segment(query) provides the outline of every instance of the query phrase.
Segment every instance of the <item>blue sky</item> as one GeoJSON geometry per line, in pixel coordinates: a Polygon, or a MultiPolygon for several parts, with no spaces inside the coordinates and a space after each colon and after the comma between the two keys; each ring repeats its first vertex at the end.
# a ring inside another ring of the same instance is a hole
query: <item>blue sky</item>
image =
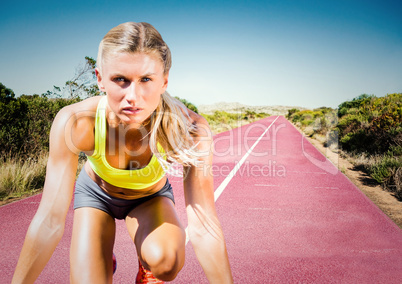
{"type": "Polygon", "coordinates": [[[173,61],[168,90],[172,95],[184,98],[197,105],[221,102],[238,102],[251,105],[278,105],[301,106],[312,108],[323,106],[336,107],[342,102],[364,93],[383,96],[389,93],[402,92],[402,2],[398,0],[366,1],[351,0],[259,1],[116,1],[75,1],[16,1],[2,3],[0,22],[1,45],[0,50],[0,81],[17,94],[40,94],[53,89],[53,85],[60,86],[73,77],[77,66],[83,63],[85,56],[96,58],[98,45],[103,36],[114,26],[127,21],[144,21],[153,24],[160,32],[172,51],[173,61]]]}

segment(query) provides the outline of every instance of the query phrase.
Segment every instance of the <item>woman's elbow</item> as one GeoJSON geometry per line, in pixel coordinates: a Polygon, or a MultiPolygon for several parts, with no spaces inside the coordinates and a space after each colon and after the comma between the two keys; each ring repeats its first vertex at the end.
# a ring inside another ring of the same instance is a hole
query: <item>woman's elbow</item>
{"type": "Polygon", "coordinates": [[[29,232],[33,235],[42,235],[48,238],[57,239],[55,240],[61,239],[64,233],[65,219],[61,217],[56,214],[43,214],[39,212],[34,216],[29,228],[29,232]]]}

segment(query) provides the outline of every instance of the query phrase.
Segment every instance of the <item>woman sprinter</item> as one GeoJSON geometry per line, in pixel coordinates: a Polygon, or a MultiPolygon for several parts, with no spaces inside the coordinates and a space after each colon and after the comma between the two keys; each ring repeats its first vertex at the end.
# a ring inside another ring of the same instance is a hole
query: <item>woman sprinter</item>
{"type": "Polygon", "coordinates": [[[206,120],[201,116],[189,110],[166,92],[171,61],[170,50],[156,29],[149,24],[128,22],[120,25],[110,30],[100,43],[97,61],[96,75],[99,89],[107,95],[90,98],[64,108],[57,114],[50,131],[50,146],[45,185],[40,205],[29,227],[13,279],[13,283],[33,283],[46,265],[63,234],[67,212],[74,192],[74,219],[70,258],[70,279],[72,283],[111,283],[113,274],[113,250],[115,235],[115,219],[124,219],[138,254],[140,269],[136,279],[137,283],[161,283],[173,280],[184,264],[185,244],[185,233],[176,213],[172,189],[166,174],[175,163],[183,165],[183,183],[188,221],[188,233],[198,259],[210,283],[233,283],[223,234],[215,211],[212,174],[211,170],[213,140],[206,120]],[[88,158],[77,180],[75,180],[79,155],[82,151],[88,158]]]}

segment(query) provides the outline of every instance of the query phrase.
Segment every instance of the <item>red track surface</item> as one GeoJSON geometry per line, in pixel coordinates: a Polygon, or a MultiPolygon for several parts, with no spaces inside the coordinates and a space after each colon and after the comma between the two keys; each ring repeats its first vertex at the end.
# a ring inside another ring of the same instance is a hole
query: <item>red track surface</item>
{"type": "MultiPolygon", "coordinates": [[[[235,283],[402,283],[402,231],[352,184],[344,175],[321,154],[283,117],[270,117],[252,124],[215,136],[215,158],[214,162],[215,188],[224,189],[216,204],[225,235],[235,283]],[[231,171],[240,160],[242,164],[234,176],[231,171]],[[269,126],[269,130],[261,136],[269,126]]],[[[40,194],[0,208],[0,248],[2,257],[0,261],[0,283],[10,283],[27,228],[40,201],[40,194]]],[[[73,213],[71,209],[67,219],[65,235],[36,283],[69,283],[69,250],[73,213]]],[[[117,269],[114,279],[114,283],[134,283],[137,267],[136,253],[124,226],[124,222],[118,221],[115,250],[117,258],[117,269]]],[[[186,265],[173,283],[208,283],[196,259],[190,243],[187,246],[186,265]]],[[[170,180],[174,188],[177,210],[185,226],[186,222],[181,180],[171,176],[170,180]]]]}

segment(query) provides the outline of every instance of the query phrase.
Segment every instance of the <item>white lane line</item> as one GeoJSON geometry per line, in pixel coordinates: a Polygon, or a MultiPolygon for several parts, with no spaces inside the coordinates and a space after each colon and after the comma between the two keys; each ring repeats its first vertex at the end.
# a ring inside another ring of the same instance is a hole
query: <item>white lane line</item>
{"type": "Polygon", "coordinates": [[[288,173],[292,172],[293,173],[310,174],[321,174],[325,175],[328,173],[324,172],[319,172],[313,171],[309,172],[301,171],[287,171],[288,173]]]}
{"type": "Polygon", "coordinates": [[[262,211],[269,210],[274,210],[276,209],[268,208],[249,208],[249,210],[264,210],[262,211]]]}
{"type": "Polygon", "coordinates": [[[320,189],[318,188],[329,189],[340,189],[337,187],[315,187],[313,188],[320,189]]]}
{"type": "Polygon", "coordinates": [[[232,178],[233,178],[244,162],[258,143],[263,137],[279,117],[278,115],[277,118],[272,122],[258,139],[242,158],[235,166],[230,173],[215,191],[214,195],[216,203],[216,201],[222,193],[225,188],[232,178]]]}
{"type": "MultiPolygon", "coordinates": [[[[235,166],[229,174],[214,192],[214,199],[215,203],[216,201],[222,193],[228,184],[235,175],[241,166],[250,154],[252,151],[267,132],[270,128],[276,121],[279,117],[278,115],[273,122],[272,122],[258,139],[242,158],[235,166]]],[[[188,225],[185,230],[186,236],[186,244],[187,244],[189,240],[188,229],[188,225]]]]}

